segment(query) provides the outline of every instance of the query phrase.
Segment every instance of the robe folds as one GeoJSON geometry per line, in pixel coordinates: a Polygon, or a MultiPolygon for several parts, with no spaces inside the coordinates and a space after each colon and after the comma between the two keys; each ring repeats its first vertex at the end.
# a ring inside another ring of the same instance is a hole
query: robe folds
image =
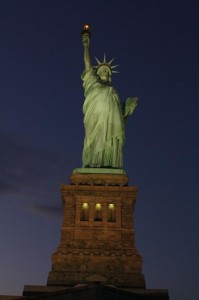
{"type": "Polygon", "coordinates": [[[85,99],[83,106],[84,120],[85,133],[84,146],[82,158],[83,162],[83,167],[100,168],[98,167],[122,168],[123,154],[123,146],[125,138],[124,123],[124,118],[122,114],[121,106],[118,94],[114,88],[108,83],[101,82],[97,74],[95,69],[92,68],[88,71],[84,71],[81,77],[83,81],[83,84],[85,99]]]}

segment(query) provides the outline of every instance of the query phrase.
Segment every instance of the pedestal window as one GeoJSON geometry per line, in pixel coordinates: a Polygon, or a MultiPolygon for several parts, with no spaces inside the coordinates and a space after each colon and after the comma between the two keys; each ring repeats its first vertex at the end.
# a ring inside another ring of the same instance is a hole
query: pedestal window
{"type": "Polygon", "coordinates": [[[108,205],[108,222],[116,222],[116,209],[115,204],[111,203],[109,204],[108,205]]]}
{"type": "Polygon", "coordinates": [[[89,204],[87,203],[82,203],[81,209],[81,213],[80,220],[83,221],[88,221],[89,219],[89,204]]]}
{"type": "Polygon", "coordinates": [[[96,203],[98,204],[95,204],[95,208],[94,221],[102,221],[102,205],[100,203],[96,203]]]}

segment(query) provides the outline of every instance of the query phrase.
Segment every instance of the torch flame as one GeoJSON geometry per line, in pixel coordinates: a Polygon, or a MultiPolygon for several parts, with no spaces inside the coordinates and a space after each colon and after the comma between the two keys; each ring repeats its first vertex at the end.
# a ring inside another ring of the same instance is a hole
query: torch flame
{"type": "Polygon", "coordinates": [[[85,24],[83,27],[83,28],[88,30],[90,27],[88,24],[85,24]]]}

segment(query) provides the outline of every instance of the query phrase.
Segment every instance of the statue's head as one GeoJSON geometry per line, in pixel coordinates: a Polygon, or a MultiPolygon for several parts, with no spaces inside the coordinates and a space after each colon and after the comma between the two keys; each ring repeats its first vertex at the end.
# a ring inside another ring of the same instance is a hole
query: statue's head
{"type": "Polygon", "coordinates": [[[98,67],[97,71],[97,75],[98,74],[101,81],[109,83],[107,82],[111,82],[111,78],[112,74],[110,67],[106,64],[102,64],[98,67]]]}
{"type": "Polygon", "coordinates": [[[114,57],[111,61],[107,62],[106,61],[106,57],[104,53],[104,60],[105,61],[101,62],[96,58],[95,58],[98,63],[98,66],[94,67],[97,69],[97,74],[98,74],[101,81],[105,82],[110,83],[112,78],[112,73],[120,73],[117,71],[111,70],[117,67],[119,65],[111,66],[111,64],[114,59],[114,57]]]}

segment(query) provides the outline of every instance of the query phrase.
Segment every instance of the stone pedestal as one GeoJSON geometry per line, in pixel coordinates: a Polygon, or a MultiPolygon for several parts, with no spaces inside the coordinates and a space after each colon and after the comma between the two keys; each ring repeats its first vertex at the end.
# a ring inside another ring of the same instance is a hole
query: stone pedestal
{"type": "Polygon", "coordinates": [[[73,286],[77,284],[98,283],[113,285],[119,287],[138,288],[142,289],[145,288],[145,280],[142,271],[142,258],[139,254],[136,248],[134,239],[135,235],[134,222],[134,209],[136,200],[137,188],[134,186],[128,186],[128,177],[124,175],[112,174],[86,174],[76,173],[71,176],[71,185],[62,185],[61,190],[64,210],[63,221],[61,232],[61,241],[56,251],[52,257],[52,270],[49,274],[47,284],[48,286],[55,285],[73,286]]]}

